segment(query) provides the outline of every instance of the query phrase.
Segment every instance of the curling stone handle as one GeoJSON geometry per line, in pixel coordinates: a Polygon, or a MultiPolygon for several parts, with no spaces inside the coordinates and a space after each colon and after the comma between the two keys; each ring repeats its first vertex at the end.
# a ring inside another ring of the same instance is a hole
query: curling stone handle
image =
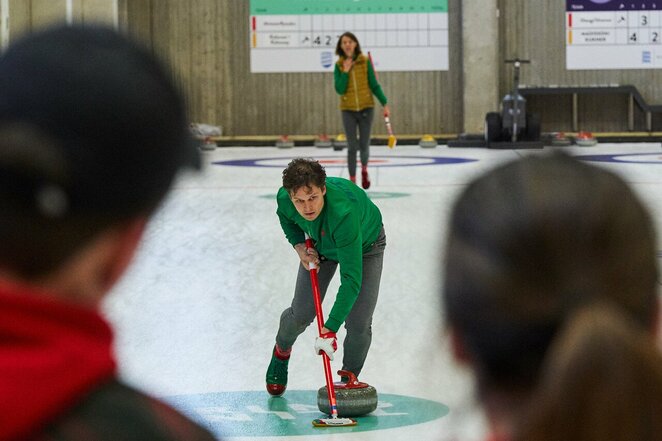
{"type": "Polygon", "coordinates": [[[350,384],[355,384],[358,380],[354,373],[353,372],[345,370],[339,370],[338,369],[337,374],[342,377],[347,377],[348,379],[347,383],[350,384]]]}
{"type": "Polygon", "coordinates": [[[342,377],[348,377],[348,382],[335,383],[335,388],[340,388],[345,390],[350,389],[363,389],[371,386],[369,384],[359,381],[355,375],[350,371],[340,370],[336,373],[342,377]]]}

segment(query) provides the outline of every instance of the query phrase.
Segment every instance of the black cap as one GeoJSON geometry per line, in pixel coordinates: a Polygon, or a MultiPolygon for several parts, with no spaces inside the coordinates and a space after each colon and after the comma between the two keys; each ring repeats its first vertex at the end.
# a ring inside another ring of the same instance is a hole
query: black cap
{"type": "Polygon", "coordinates": [[[148,51],[109,28],[94,26],[80,27],[56,27],[29,36],[10,46],[0,58],[0,194],[21,199],[27,204],[33,204],[42,215],[62,217],[72,214],[92,214],[111,213],[117,216],[128,215],[157,204],[166,192],[178,170],[183,167],[200,168],[199,152],[189,132],[184,103],[168,72],[148,51]],[[32,162],[25,160],[26,156],[34,158],[32,162]]]}

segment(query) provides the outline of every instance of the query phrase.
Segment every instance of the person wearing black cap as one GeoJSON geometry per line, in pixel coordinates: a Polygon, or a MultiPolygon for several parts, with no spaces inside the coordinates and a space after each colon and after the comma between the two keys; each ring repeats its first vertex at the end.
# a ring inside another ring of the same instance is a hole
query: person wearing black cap
{"type": "Polygon", "coordinates": [[[183,102],[167,71],[146,51],[108,28],[53,27],[15,42],[0,57],[0,273],[0,440],[56,439],[61,440],[212,440],[214,436],[170,407],[119,382],[112,350],[112,330],[98,312],[99,303],[125,270],[136,249],[148,220],[168,191],[179,169],[200,167],[199,155],[189,134],[183,102]]]}

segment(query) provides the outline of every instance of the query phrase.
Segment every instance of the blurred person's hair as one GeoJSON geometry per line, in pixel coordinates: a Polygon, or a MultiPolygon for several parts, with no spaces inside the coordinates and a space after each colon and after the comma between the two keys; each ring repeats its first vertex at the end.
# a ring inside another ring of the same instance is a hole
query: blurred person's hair
{"type": "Polygon", "coordinates": [[[529,426],[521,433],[538,434],[526,440],[579,439],[653,439],[651,434],[636,436],[654,428],[662,435],[662,418],[652,419],[653,415],[662,415],[662,375],[659,355],[652,341],[645,344],[643,333],[652,333],[656,323],[658,299],[657,288],[656,236],[648,211],[625,182],[615,174],[559,153],[549,156],[533,156],[499,166],[471,182],[454,204],[447,240],[443,297],[446,318],[475,372],[481,400],[495,392],[518,397],[524,411],[537,417],[522,417],[527,421],[541,421],[540,425],[529,426]],[[616,437],[620,427],[639,427],[627,437],[616,437]],[[613,434],[606,437],[590,437],[591,433],[613,434]]]}

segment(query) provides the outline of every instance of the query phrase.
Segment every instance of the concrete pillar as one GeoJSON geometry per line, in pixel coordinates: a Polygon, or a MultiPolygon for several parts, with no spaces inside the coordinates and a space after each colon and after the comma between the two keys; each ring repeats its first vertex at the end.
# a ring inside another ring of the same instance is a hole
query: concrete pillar
{"type": "Polygon", "coordinates": [[[0,51],[2,51],[9,43],[9,0],[0,0],[0,51]]]}
{"type": "Polygon", "coordinates": [[[498,110],[499,96],[499,28],[497,0],[462,0],[462,41],[464,116],[463,125],[465,133],[482,133],[484,129],[484,117],[487,112],[498,110]]]}

